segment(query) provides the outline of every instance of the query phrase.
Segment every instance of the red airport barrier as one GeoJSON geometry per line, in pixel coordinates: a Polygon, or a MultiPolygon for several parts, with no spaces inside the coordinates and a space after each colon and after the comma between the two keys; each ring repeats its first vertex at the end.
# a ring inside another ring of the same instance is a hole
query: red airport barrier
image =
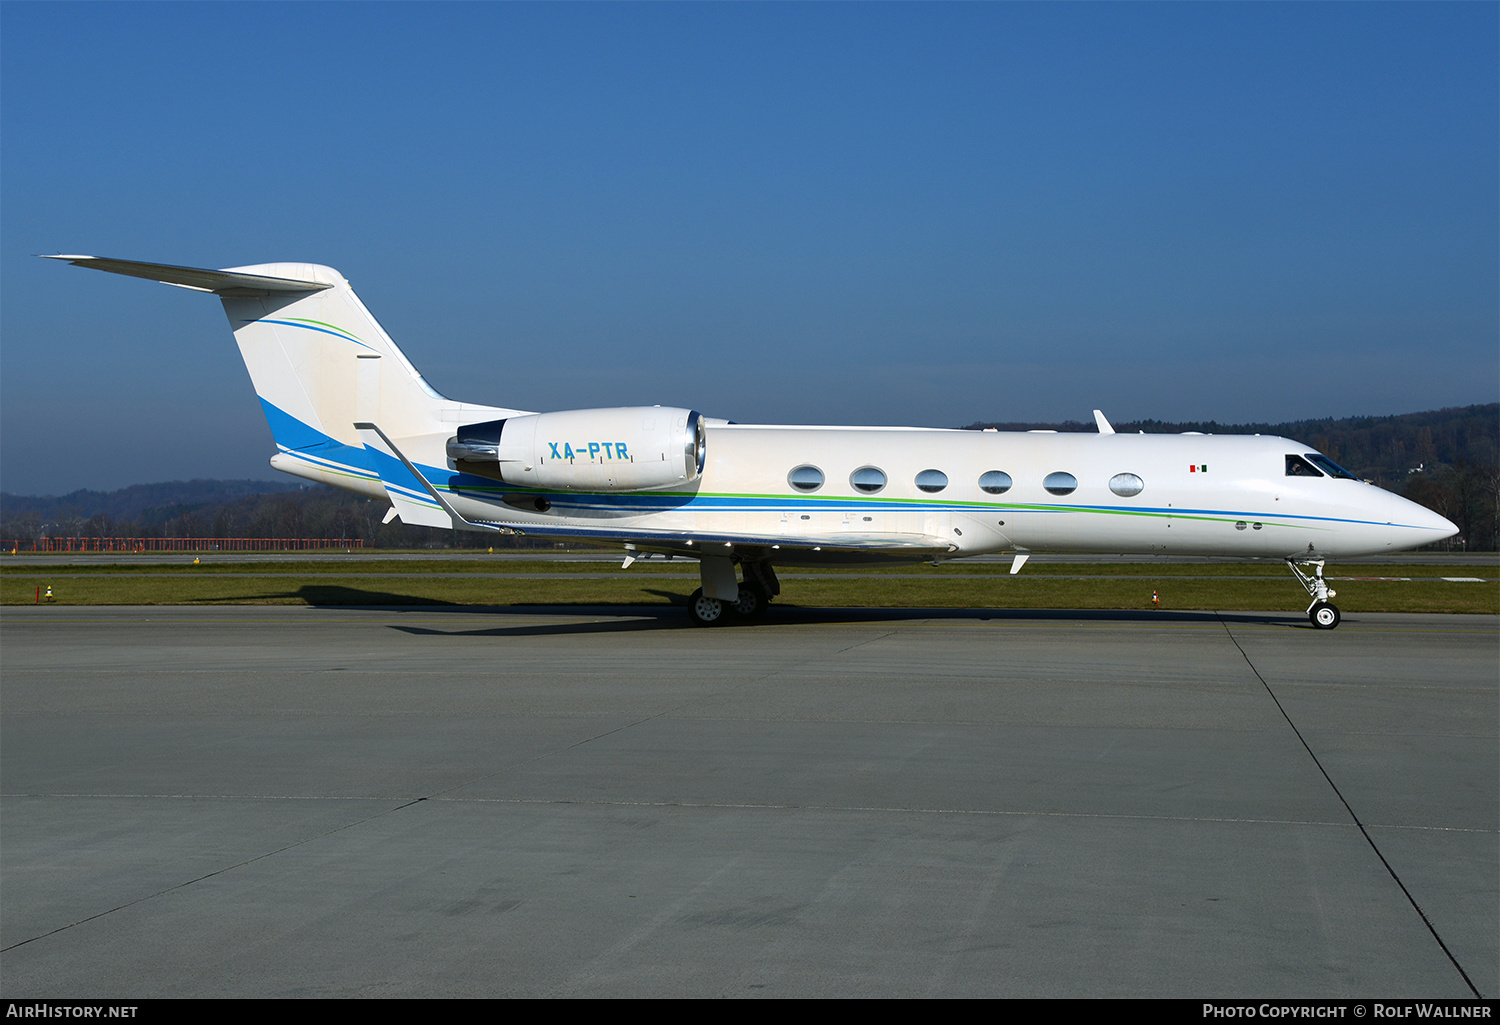
{"type": "Polygon", "coordinates": [[[49,537],[33,541],[0,539],[0,552],[15,553],[130,552],[177,551],[302,551],[364,548],[362,538],[117,538],[95,537],[49,537]]]}

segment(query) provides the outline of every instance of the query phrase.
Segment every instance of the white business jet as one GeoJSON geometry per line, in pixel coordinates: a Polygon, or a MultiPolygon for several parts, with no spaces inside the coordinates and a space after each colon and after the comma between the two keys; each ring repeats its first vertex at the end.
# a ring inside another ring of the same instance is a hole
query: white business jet
{"type": "Polygon", "coordinates": [[[1284,560],[1312,600],[1307,612],[1314,626],[1331,630],[1341,619],[1322,572],[1327,559],[1400,551],[1450,537],[1458,529],[1443,516],[1355,478],[1324,455],[1281,437],[1117,434],[1097,410],[1098,434],[733,424],[686,408],[622,407],[539,413],[449,400],[428,385],[333,268],[287,262],[214,271],[68,254],[49,258],[219,295],[275,439],[274,469],[391,502],[387,518],[424,526],[624,545],[625,564],[654,554],[697,559],[703,583],[688,606],[698,625],[758,616],[780,589],[774,565],[847,563],[882,559],[939,560],[1013,551],[1012,574],[1036,551],[1270,557],[1284,560]]]}

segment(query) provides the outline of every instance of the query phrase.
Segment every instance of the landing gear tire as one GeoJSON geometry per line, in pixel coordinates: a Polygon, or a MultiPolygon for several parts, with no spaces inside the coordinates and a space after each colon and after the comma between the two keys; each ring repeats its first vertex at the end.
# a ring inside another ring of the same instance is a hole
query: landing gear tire
{"type": "Polygon", "coordinates": [[[726,604],[717,599],[705,596],[701,588],[693,593],[689,601],[689,609],[690,617],[695,625],[702,626],[712,626],[723,622],[726,617],[726,604]]]}
{"type": "Polygon", "coordinates": [[[1309,610],[1309,618],[1314,627],[1320,629],[1334,629],[1339,625],[1341,618],[1339,611],[1336,606],[1330,603],[1321,601],[1315,603],[1309,610]]]}
{"type": "Polygon", "coordinates": [[[1288,557],[1285,561],[1298,581],[1313,600],[1306,612],[1313,628],[1328,630],[1336,628],[1341,618],[1337,607],[1328,600],[1335,596],[1336,592],[1328,586],[1324,577],[1325,558],[1313,552],[1313,546],[1309,544],[1308,552],[1303,555],[1288,557]],[[1303,570],[1302,566],[1310,566],[1314,572],[1310,575],[1303,570]]]}
{"type": "Polygon", "coordinates": [[[765,613],[769,600],[759,588],[742,584],[739,589],[738,598],[730,607],[735,614],[744,619],[750,620],[757,619],[765,613]]]}

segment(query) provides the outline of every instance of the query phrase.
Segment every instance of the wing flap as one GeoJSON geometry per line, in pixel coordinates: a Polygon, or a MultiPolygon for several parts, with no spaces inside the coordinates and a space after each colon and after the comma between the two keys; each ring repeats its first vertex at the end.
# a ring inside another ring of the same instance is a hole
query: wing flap
{"type": "Polygon", "coordinates": [[[528,522],[482,521],[475,525],[482,529],[500,530],[529,537],[601,543],[630,543],[688,554],[735,554],[735,549],[749,549],[831,553],[890,554],[916,558],[953,553],[958,548],[944,538],[916,533],[792,535],[705,532],[696,530],[637,529],[618,527],[585,527],[575,523],[543,524],[528,522]]]}

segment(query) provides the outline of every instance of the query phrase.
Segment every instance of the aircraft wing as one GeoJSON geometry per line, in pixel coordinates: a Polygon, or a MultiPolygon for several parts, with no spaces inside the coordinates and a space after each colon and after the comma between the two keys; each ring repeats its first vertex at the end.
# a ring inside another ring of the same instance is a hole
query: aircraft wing
{"type": "Polygon", "coordinates": [[[769,535],[607,527],[584,527],[573,524],[548,525],[544,524],[479,521],[470,524],[466,529],[488,529],[536,538],[601,543],[630,543],[644,549],[696,556],[737,554],[735,550],[766,550],[874,555],[892,554],[908,558],[951,554],[957,547],[941,537],[912,533],[863,533],[843,532],[814,535],[769,535]]]}
{"type": "Polygon", "coordinates": [[[603,543],[631,543],[646,549],[694,556],[735,554],[733,549],[748,549],[877,555],[895,554],[907,557],[948,554],[957,547],[944,538],[916,533],[866,533],[846,532],[788,535],[709,532],[581,525],[576,522],[552,524],[502,520],[471,520],[457,511],[442,491],[435,487],[376,424],[365,422],[354,425],[367,450],[374,456],[374,465],[403,522],[549,539],[603,543]]]}

